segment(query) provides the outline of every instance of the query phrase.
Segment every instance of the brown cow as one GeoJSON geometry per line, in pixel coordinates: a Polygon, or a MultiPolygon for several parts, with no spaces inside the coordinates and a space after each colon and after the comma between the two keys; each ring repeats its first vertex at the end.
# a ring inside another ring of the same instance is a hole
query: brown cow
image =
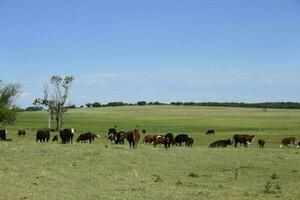
{"type": "Polygon", "coordinates": [[[246,147],[248,147],[248,146],[251,142],[255,140],[255,135],[239,134],[237,134],[233,136],[234,144],[235,142],[235,146],[236,148],[238,143],[242,144],[246,147]]]}
{"type": "Polygon", "coordinates": [[[258,141],[259,148],[264,148],[264,146],[266,142],[264,140],[260,139],[258,141]]]}
{"type": "Polygon", "coordinates": [[[132,148],[137,148],[138,142],[140,138],[140,134],[138,130],[136,128],[135,130],[127,132],[126,131],[125,137],[129,143],[131,149],[132,148]]]}
{"type": "Polygon", "coordinates": [[[54,135],[53,139],[51,140],[54,142],[58,142],[58,135],[54,135]]]}
{"type": "Polygon", "coordinates": [[[27,134],[27,130],[18,130],[18,136],[25,136],[27,134]]]}
{"type": "Polygon", "coordinates": [[[152,143],[156,140],[157,136],[158,135],[146,135],[144,138],[143,143],[147,144],[151,144],[152,143]]]}
{"type": "Polygon", "coordinates": [[[161,136],[157,136],[155,141],[153,143],[153,147],[157,147],[157,144],[164,144],[166,150],[170,145],[171,141],[170,138],[163,135],[159,135],[161,136]]]}
{"type": "Polygon", "coordinates": [[[99,138],[100,136],[101,135],[94,134],[90,132],[86,133],[80,134],[76,141],[77,143],[82,142],[80,143],[84,142],[84,143],[88,142],[90,143],[96,139],[94,138],[99,138]]]}
{"type": "Polygon", "coordinates": [[[282,139],[281,143],[280,148],[284,147],[288,147],[289,144],[291,144],[295,145],[296,143],[296,138],[294,137],[290,137],[282,139]]]}

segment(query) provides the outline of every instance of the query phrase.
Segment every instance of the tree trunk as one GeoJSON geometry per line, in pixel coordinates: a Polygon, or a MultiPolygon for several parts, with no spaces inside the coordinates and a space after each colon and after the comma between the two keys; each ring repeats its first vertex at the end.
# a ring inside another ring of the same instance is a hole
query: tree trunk
{"type": "Polygon", "coordinates": [[[51,129],[51,111],[49,109],[48,113],[49,111],[48,116],[48,128],[51,129]]]}

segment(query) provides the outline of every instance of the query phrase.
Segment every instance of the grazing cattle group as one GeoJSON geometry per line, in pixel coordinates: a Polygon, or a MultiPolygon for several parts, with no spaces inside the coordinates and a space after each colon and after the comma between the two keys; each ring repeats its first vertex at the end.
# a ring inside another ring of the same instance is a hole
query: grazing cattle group
{"type": "MultiPolygon", "coordinates": [[[[194,141],[194,139],[188,136],[188,134],[183,133],[175,136],[171,133],[168,133],[164,135],[159,135],[153,134],[145,135],[142,141],[142,144],[152,144],[154,148],[159,145],[163,145],[166,149],[170,148],[174,146],[186,146],[192,148],[194,141]]],[[[136,149],[138,145],[141,136],[139,131],[136,129],[127,132],[123,131],[117,131],[115,125],[115,128],[111,128],[108,130],[107,139],[113,144],[124,144],[124,140],[127,140],[130,148],[136,149]]],[[[219,140],[212,142],[209,146],[209,148],[217,148],[221,147],[224,148],[233,144],[235,148],[241,146],[248,147],[255,139],[255,135],[241,134],[236,134],[230,139],[219,140]]],[[[60,136],[61,143],[66,144],[73,144],[73,141],[75,129],[71,128],[59,131],[59,135],[54,135],[52,141],[53,142],[58,142],[60,136]]],[[[79,135],[77,139],[76,138],[76,143],[91,143],[95,141],[95,139],[100,138],[100,134],[90,133],[92,132],[87,132],[79,135]]],[[[280,148],[284,147],[295,146],[298,148],[300,147],[300,141],[297,143],[296,137],[286,137],[281,140],[280,144],[280,148]]],[[[40,141],[42,143],[49,142],[50,134],[49,130],[45,129],[43,130],[38,130],[36,133],[36,142],[40,141]]],[[[12,139],[7,139],[8,130],[4,129],[0,129],[0,141],[12,141],[12,139]]],[[[17,135],[20,137],[24,137],[29,134],[27,130],[18,130],[17,135]]],[[[260,138],[257,143],[259,148],[265,148],[266,141],[260,138]]],[[[215,130],[209,130],[204,133],[207,135],[215,134],[215,130]]],[[[142,132],[144,135],[147,131],[143,128],[142,132]]]]}

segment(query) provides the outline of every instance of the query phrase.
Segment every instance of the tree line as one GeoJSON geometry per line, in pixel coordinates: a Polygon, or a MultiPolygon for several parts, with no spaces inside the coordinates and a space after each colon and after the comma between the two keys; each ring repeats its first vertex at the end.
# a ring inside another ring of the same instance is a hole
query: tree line
{"type": "MultiPolygon", "coordinates": [[[[87,103],[84,105],[79,106],[79,108],[84,108],[84,107],[89,108],[107,107],[124,106],[134,106],[155,105],[166,105],[187,106],[204,106],[225,107],[231,107],[252,108],[273,109],[300,109],[300,103],[296,102],[272,102],[254,103],[232,102],[180,102],[162,103],[157,101],[155,102],[138,101],[137,103],[127,103],[123,102],[119,101],[121,102],[110,102],[105,104],[101,104],[100,102],[87,103]]],[[[42,108],[32,106],[34,107],[29,107],[22,111],[37,111],[42,110],[42,108]]],[[[78,108],[75,104],[70,105],[63,107],[66,109],[78,108]]]]}

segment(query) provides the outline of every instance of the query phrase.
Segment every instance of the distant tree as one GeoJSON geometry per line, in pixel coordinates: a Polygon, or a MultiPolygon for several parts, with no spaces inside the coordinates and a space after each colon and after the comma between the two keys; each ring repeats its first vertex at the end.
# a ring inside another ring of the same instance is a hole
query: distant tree
{"type": "Polygon", "coordinates": [[[137,102],[138,107],[139,106],[142,106],[147,105],[147,102],[145,101],[141,101],[137,102]]]}
{"type": "Polygon", "coordinates": [[[4,84],[0,79],[0,124],[2,125],[11,124],[15,122],[16,120],[16,116],[18,111],[18,107],[14,105],[14,102],[16,98],[17,98],[20,91],[20,84],[4,84]]]}
{"type": "Polygon", "coordinates": [[[92,106],[92,104],[91,103],[87,103],[84,105],[88,108],[91,108],[92,106]]]}
{"type": "Polygon", "coordinates": [[[40,111],[44,110],[40,107],[36,106],[32,106],[28,107],[24,110],[27,111],[40,111]]]}
{"type": "MultiPolygon", "coordinates": [[[[53,92],[50,100],[49,97],[48,88],[46,85],[44,88],[44,96],[43,98],[39,98],[35,100],[34,104],[46,107],[49,113],[49,123],[51,118],[52,122],[54,117],[55,118],[56,124],[56,130],[62,130],[63,128],[63,114],[68,110],[64,107],[69,94],[69,93],[72,81],[73,83],[74,77],[72,76],[61,77],[59,76],[53,76],[50,80],[51,83],[53,87],[53,92]]],[[[50,122],[49,124],[49,129],[50,127],[50,122]]]]}
{"type": "Polygon", "coordinates": [[[98,102],[94,102],[92,105],[92,107],[101,107],[101,104],[98,102]]]}
{"type": "Polygon", "coordinates": [[[63,107],[66,109],[72,109],[76,108],[76,105],[74,104],[70,104],[70,105],[63,107]]]}

